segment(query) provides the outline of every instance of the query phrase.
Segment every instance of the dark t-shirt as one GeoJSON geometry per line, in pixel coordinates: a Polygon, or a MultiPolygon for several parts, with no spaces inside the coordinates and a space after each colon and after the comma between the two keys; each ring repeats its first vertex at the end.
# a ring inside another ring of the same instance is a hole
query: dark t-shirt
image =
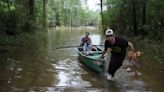
{"type": "Polygon", "coordinates": [[[107,50],[107,48],[111,48],[112,49],[111,53],[117,55],[123,54],[124,56],[126,53],[126,49],[128,46],[128,41],[123,39],[119,37],[115,37],[115,42],[116,43],[112,44],[110,42],[106,40],[105,43],[105,50],[107,50]]]}

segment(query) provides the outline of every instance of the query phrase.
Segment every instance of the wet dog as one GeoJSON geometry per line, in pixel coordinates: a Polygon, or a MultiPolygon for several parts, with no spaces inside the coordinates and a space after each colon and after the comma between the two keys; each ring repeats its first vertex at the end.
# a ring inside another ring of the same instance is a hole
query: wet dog
{"type": "MultiPolygon", "coordinates": [[[[127,69],[128,72],[132,70],[130,69],[133,68],[135,69],[133,70],[137,70],[137,68],[139,68],[141,64],[141,62],[139,62],[139,57],[144,53],[140,51],[131,52],[133,51],[128,51],[128,55],[129,67],[127,69]],[[130,68],[130,67],[131,67],[132,68],[130,68]]],[[[139,72],[138,75],[140,75],[139,72]]],[[[139,71],[135,71],[137,72],[139,71]]]]}
{"type": "Polygon", "coordinates": [[[140,51],[131,52],[133,51],[128,51],[128,55],[129,63],[134,62],[132,61],[139,62],[139,57],[142,56],[140,55],[144,53],[140,51]]]}

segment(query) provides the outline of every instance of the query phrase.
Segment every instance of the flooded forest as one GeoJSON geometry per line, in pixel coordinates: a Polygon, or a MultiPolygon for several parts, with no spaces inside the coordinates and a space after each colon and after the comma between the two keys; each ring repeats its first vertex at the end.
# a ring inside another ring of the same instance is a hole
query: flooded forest
{"type": "Polygon", "coordinates": [[[164,92],[163,82],[164,78],[164,35],[164,0],[0,0],[0,92],[164,92]],[[136,60],[135,64],[130,62],[129,46],[125,51],[125,57],[121,66],[116,72],[111,82],[103,75],[104,71],[98,72],[93,70],[101,71],[99,69],[104,69],[104,63],[106,59],[102,58],[102,54],[106,47],[105,42],[109,36],[114,37],[120,37],[134,44],[134,49],[133,53],[138,51],[140,54],[133,54],[132,62],[136,60]],[[92,50],[88,52],[84,50],[84,45],[80,44],[83,38],[88,32],[92,45],[96,47],[96,51],[92,50]],[[106,31],[110,29],[113,32],[111,36],[106,31]]]}

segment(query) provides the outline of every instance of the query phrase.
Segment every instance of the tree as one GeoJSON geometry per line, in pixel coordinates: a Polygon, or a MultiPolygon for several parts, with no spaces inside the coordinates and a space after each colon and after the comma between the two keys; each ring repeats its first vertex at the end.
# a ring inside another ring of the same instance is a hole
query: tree
{"type": "Polygon", "coordinates": [[[33,0],[29,0],[29,14],[32,20],[33,20],[35,16],[34,12],[35,6],[35,1],[33,0]]]}
{"type": "Polygon", "coordinates": [[[43,29],[46,29],[46,0],[43,0],[43,26],[42,24],[43,29]]]}

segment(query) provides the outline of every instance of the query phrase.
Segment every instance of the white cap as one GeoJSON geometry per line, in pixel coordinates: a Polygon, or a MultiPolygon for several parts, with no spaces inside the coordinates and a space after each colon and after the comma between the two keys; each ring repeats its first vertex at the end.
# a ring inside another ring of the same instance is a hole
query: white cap
{"type": "Polygon", "coordinates": [[[113,35],[113,30],[111,29],[107,29],[106,31],[106,35],[113,35]]]}

